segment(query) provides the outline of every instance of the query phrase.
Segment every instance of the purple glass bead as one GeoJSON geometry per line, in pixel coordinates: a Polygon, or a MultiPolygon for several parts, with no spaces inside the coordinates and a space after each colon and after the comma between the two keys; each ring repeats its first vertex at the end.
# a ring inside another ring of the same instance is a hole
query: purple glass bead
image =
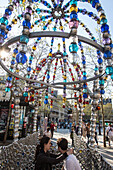
{"type": "Polygon", "coordinates": [[[32,13],[32,9],[29,5],[26,9],[26,12],[30,13],[31,15],[32,13]]]}
{"type": "Polygon", "coordinates": [[[0,43],[1,45],[4,41],[4,40],[3,36],[0,36],[0,43]]]}
{"type": "Polygon", "coordinates": [[[106,44],[110,44],[110,38],[104,38],[103,41],[104,46],[106,44]]]}

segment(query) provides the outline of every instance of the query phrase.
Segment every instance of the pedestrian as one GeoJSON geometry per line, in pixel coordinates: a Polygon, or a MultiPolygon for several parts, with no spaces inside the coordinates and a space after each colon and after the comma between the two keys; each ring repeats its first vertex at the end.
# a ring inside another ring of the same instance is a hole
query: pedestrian
{"type": "Polygon", "coordinates": [[[43,136],[40,140],[40,144],[37,145],[35,156],[35,170],[52,170],[52,165],[57,164],[64,160],[68,155],[73,153],[73,151],[74,150],[70,149],[66,152],[63,154],[56,155],[49,152],[51,144],[51,141],[49,137],[45,136],[43,136]]]}
{"type": "Polygon", "coordinates": [[[98,147],[98,142],[97,133],[95,130],[95,141],[98,147]]]}
{"type": "MultiPolygon", "coordinates": [[[[64,161],[63,165],[62,170],[81,170],[81,168],[79,162],[74,154],[70,154],[64,161]]],[[[58,149],[63,155],[66,151],[67,153],[68,147],[68,143],[67,139],[64,138],[59,138],[57,141],[58,149]]]]}
{"type": "Polygon", "coordinates": [[[88,122],[86,126],[87,139],[87,144],[89,144],[90,132],[90,123],[88,122]]]}
{"type": "Polygon", "coordinates": [[[72,127],[71,130],[70,137],[72,140],[72,146],[74,146],[74,127],[72,127]]]}
{"type": "Polygon", "coordinates": [[[77,136],[78,135],[79,129],[79,123],[77,123],[75,133],[76,131],[77,136]]]}
{"type": "Polygon", "coordinates": [[[46,131],[45,130],[44,135],[49,136],[47,137],[51,138],[51,134],[49,126],[46,131]]]}
{"type": "Polygon", "coordinates": [[[113,142],[113,129],[110,123],[109,124],[109,125],[106,129],[106,139],[109,143],[109,147],[110,145],[110,141],[112,140],[113,142]]]}
{"type": "Polygon", "coordinates": [[[53,122],[53,120],[50,125],[51,134],[51,138],[53,138],[53,136],[55,125],[53,122]]]}

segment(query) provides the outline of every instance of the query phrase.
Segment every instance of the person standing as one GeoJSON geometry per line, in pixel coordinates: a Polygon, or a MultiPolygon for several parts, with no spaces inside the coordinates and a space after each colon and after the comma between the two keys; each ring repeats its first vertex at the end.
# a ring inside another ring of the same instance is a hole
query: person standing
{"type": "Polygon", "coordinates": [[[71,130],[70,137],[72,140],[72,146],[74,146],[74,130],[75,132],[74,127],[72,127],[71,130]]]}
{"type": "MultiPolygon", "coordinates": [[[[74,154],[70,154],[64,161],[64,163],[62,169],[63,170],[81,170],[81,168],[79,162],[74,154]]],[[[68,147],[68,143],[67,139],[63,138],[59,138],[57,141],[58,149],[63,155],[66,151],[67,153],[68,147]]]]}
{"type": "Polygon", "coordinates": [[[53,122],[53,120],[50,125],[51,134],[51,138],[53,138],[53,136],[55,125],[53,122]]]}
{"type": "Polygon", "coordinates": [[[40,140],[40,144],[37,145],[36,150],[34,164],[35,162],[35,170],[52,170],[52,165],[58,164],[59,163],[65,159],[68,155],[73,153],[73,149],[70,149],[66,152],[62,154],[56,155],[49,152],[51,145],[51,141],[49,137],[45,136],[43,136],[40,140]]]}
{"type": "Polygon", "coordinates": [[[87,138],[87,144],[89,144],[90,132],[90,123],[88,122],[86,126],[87,138]]]}
{"type": "Polygon", "coordinates": [[[106,132],[107,140],[109,143],[109,147],[110,145],[110,135],[112,131],[113,133],[113,130],[111,124],[109,122],[109,126],[106,128],[106,132]]]}

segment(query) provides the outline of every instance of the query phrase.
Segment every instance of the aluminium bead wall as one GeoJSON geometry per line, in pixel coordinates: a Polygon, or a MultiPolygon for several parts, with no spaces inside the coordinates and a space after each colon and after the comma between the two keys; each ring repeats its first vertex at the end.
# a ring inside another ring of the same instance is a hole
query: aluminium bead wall
{"type": "MultiPolygon", "coordinates": [[[[13,143],[7,146],[2,146],[0,149],[0,169],[7,170],[33,170],[34,168],[34,158],[35,154],[36,146],[37,143],[39,138],[38,133],[34,133],[22,139],[17,142],[13,142],[13,143]]],[[[76,134],[74,143],[75,141],[74,153],[78,159],[80,163],[82,170],[105,170],[111,170],[113,169],[104,159],[95,149],[88,147],[87,147],[86,143],[82,140],[76,134]]],[[[62,161],[60,164],[54,165],[53,166],[52,170],[61,170],[62,165],[62,161]]],[[[52,146],[51,151],[51,152],[55,153],[57,152],[57,148],[56,144],[52,146]]]]}

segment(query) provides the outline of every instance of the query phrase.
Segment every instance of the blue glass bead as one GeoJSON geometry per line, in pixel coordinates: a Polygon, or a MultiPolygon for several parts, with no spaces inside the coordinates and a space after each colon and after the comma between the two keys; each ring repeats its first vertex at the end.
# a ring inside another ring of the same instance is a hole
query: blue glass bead
{"type": "Polygon", "coordinates": [[[83,62],[82,60],[82,64],[85,65],[86,63],[85,59],[83,62]]]}
{"type": "Polygon", "coordinates": [[[105,90],[103,88],[101,91],[100,89],[100,94],[104,94],[105,92],[105,90]]]}
{"type": "Polygon", "coordinates": [[[29,96],[28,95],[28,92],[24,92],[23,95],[25,97],[29,96]]]}
{"type": "Polygon", "coordinates": [[[41,13],[41,9],[37,8],[36,10],[37,14],[40,14],[41,13]]]}
{"type": "Polygon", "coordinates": [[[29,64],[32,64],[32,60],[29,60],[29,64]]]}
{"type": "Polygon", "coordinates": [[[34,2],[38,2],[40,0],[34,0],[34,2]]]}
{"type": "Polygon", "coordinates": [[[78,17],[77,13],[73,11],[72,13],[71,11],[70,18],[70,19],[74,19],[73,18],[77,19],[78,17]]]}
{"type": "Polygon", "coordinates": [[[46,98],[44,101],[44,104],[48,104],[48,100],[46,98]]]}
{"type": "Polygon", "coordinates": [[[8,25],[8,21],[7,18],[3,17],[0,19],[0,23],[2,23],[6,25],[8,25]]]}
{"type": "Polygon", "coordinates": [[[29,41],[29,37],[26,35],[21,35],[20,38],[20,42],[28,43],[29,41]]]}
{"type": "Polygon", "coordinates": [[[51,42],[52,44],[54,41],[54,39],[52,39],[51,42]]]}
{"type": "Polygon", "coordinates": [[[99,58],[98,61],[99,65],[100,64],[103,62],[102,58],[99,58]]]}
{"type": "Polygon", "coordinates": [[[11,68],[8,69],[12,72],[15,71],[11,68]]]}
{"type": "Polygon", "coordinates": [[[98,67],[96,67],[95,66],[94,71],[98,71],[98,67]]]}
{"type": "Polygon", "coordinates": [[[66,86],[65,85],[63,89],[66,90],[66,86]]]}
{"type": "Polygon", "coordinates": [[[77,44],[73,43],[69,46],[69,50],[72,54],[73,53],[78,51],[78,47],[77,44]]]}
{"type": "Polygon", "coordinates": [[[83,93],[87,93],[87,89],[83,89],[83,93]]]}
{"type": "Polygon", "coordinates": [[[13,12],[9,9],[6,9],[5,12],[5,14],[11,15],[12,13],[13,12]]]}
{"type": "Polygon", "coordinates": [[[45,21],[45,16],[43,16],[41,17],[42,21],[45,21]]]}
{"type": "Polygon", "coordinates": [[[107,66],[105,71],[107,75],[109,75],[113,74],[113,70],[112,66],[107,66]]]}
{"type": "Polygon", "coordinates": [[[99,3],[99,0],[94,0],[92,3],[92,7],[95,8],[96,3],[99,3]]]}
{"type": "Polygon", "coordinates": [[[53,31],[56,31],[56,27],[53,27],[53,31]]]}
{"type": "Polygon", "coordinates": [[[49,8],[51,8],[51,5],[49,4],[46,6],[49,8]]]}
{"type": "Polygon", "coordinates": [[[47,75],[46,78],[49,79],[50,79],[50,75],[47,75]]]}
{"type": "Polygon", "coordinates": [[[85,84],[83,84],[83,88],[86,88],[88,86],[85,84]]]}
{"type": "Polygon", "coordinates": [[[6,28],[8,31],[11,31],[11,25],[7,25],[6,28]]]}
{"type": "Polygon", "coordinates": [[[7,38],[7,34],[5,34],[4,37],[5,40],[7,38]]]}
{"type": "Polygon", "coordinates": [[[31,67],[28,67],[27,70],[29,73],[31,71],[31,67]]]}
{"type": "Polygon", "coordinates": [[[90,4],[92,4],[93,0],[90,0],[90,4]]]}
{"type": "Polygon", "coordinates": [[[18,167],[20,163],[18,161],[17,163],[18,167]]]}
{"type": "Polygon", "coordinates": [[[14,65],[15,63],[15,61],[11,61],[11,64],[14,65]]]}
{"type": "Polygon", "coordinates": [[[97,7],[97,11],[102,10],[102,8],[103,7],[99,6],[97,7]]]}
{"type": "Polygon", "coordinates": [[[88,78],[85,76],[83,76],[83,80],[86,80],[88,78]]]}
{"type": "Polygon", "coordinates": [[[83,98],[87,98],[88,96],[85,92],[83,95],[83,98]]]}
{"type": "Polygon", "coordinates": [[[37,40],[40,40],[41,38],[42,37],[38,37],[37,40]]]}
{"type": "Polygon", "coordinates": [[[29,20],[24,20],[23,22],[23,26],[28,27],[30,29],[31,28],[31,24],[29,20]]]}
{"type": "Polygon", "coordinates": [[[17,63],[21,64],[25,64],[27,61],[27,56],[25,55],[26,54],[21,52],[16,55],[16,59],[17,63]]]}
{"type": "Polygon", "coordinates": [[[98,50],[97,49],[97,54],[100,55],[100,51],[98,50]]]}
{"type": "Polygon", "coordinates": [[[103,57],[106,59],[113,57],[112,56],[112,55],[111,51],[107,50],[107,52],[106,50],[103,57]]]}
{"type": "Polygon", "coordinates": [[[113,75],[112,73],[111,78],[113,81],[113,75]]]}
{"type": "Polygon", "coordinates": [[[19,20],[22,20],[23,19],[23,15],[18,15],[19,20]]]}
{"type": "Polygon", "coordinates": [[[52,49],[50,49],[50,53],[52,53],[52,49]]]}
{"type": "Polygon", "coordinates": [[[47,26],[45,26],[44,25],[43,30],[46,30],[47,28],[47,26]]]}
{"type": "Polygon", "coordinates": [[[75,0],[71,0],[70,2],[70,6],[71,5],[75,4],[77,7],[77,1],[75,0]]]}
{"type": "Polygon", "coordinates": [[[100,21],[101,26],[102,25],[107,23],[107,19],[106,18],[102,18],[100,21]]]}
{"type": "Polygon", "coordinates": [[[57,4],[54,4],[53,7],[56,8],[57,6],[57,4]]]}
{"type": "Polygon", "coordinates": [[[4,35],[3,36],[4,38],[5,34],[5,31],[2,29],[0,29],[0,34],[4,35]]]}
{"type": "Polygon", "coordinates": [[[48,96],[46,94],[45,99],[48,99],[48,96]]]}
{"type": "Polygon", "coordinates": [[[33,56],[31,56],[30,55],[29,60],[33,60],[33,56]]]}
{"type": "Polygon", "coordinates": [[[109,26],[107,24],[103,24],[101,27],[101,29],[102,33],[103,33],[109,30],[109,26]]]}
{"type": "Polygon", "coordinates": [[[7,86],[5,89],[6,92],[9,92],[10,90],[9,86],[8,88],[7,86]]]}
{"type": "Polygon", "coordinates": [[[67,61],[66,59],[63,60],[65,64],[67,61]]]}
{"type": "Polygon", "coordinates": [[[12,51],[16,54],[18,53],[18,49],[16,48],[12,51]]]}
{"type": "Polygon", "coordinates": [[[90,18],[93,14],[93,12],[90,12],[88,14],[90,18]]]}
{"type": "Polygon", "coordinates": [[[30,75],[28,75],[25,77],[29,79],[30,77],[30,75]]]}
{"type": "Polygon", "coordinates": [[[7,80],[8,81],[12,81],[12,77],[8,77],[7,80]]]}
{"type": "Polygon", "coordinates": [[[104,85],[105,81],[102,79],[103,80],[99,80],[99,84],[102,85],[104,85]]]}
{"type": "Polygon", "coordinates": [[[35,21],[35,24],[38,25],[39,24],[39,20],[35,21]]]}
{"type": "Polygon", "coordinates": [[[86,72],[83,72],[83,75],[86,75],[86,72]]]}
{"type": "Polygon", "coordinates": [[[63,81],[64,83],[67,82],[65,78],[63,81]]]}
{"type": "Polygon", "coordinates": [[[66,56],[68,54],[65,52],[63,52],[63,55],[66,56]]]}
{"type": "Polygon", "coordinates": [[[65,38],[62,38],[63,43],[65,40],[65,38]]]}

